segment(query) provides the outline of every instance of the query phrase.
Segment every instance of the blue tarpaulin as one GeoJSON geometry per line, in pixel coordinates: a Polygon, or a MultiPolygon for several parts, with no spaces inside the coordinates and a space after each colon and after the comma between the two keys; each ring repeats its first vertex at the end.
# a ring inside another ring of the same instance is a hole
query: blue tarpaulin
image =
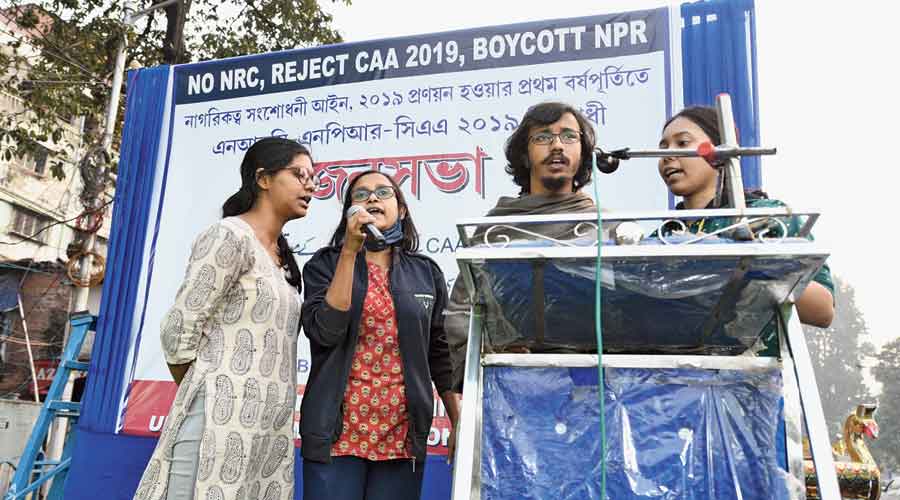
{"type": "MultiPolygon", "coordinates": [[[[607,493],[608,499],[757,500],[788,499],[784,456],[775,445],[782,413],[780,402],[782,390],[780,374],[776,370],[755,373],[726,370],[617,368],[605,370],[607,493]]],[[[600,499],[601,451],[597,369],[591,368],[526,368],[486,367],[485,373],[481,479],[483,500],[542,499],[577,500],[600,499]]]]}
{"type": "Polygon", "coordinates": [[[0,312],[6,312],[18,308],[19,278],[18,276],[11,274],[0,275],[0,312]]]}

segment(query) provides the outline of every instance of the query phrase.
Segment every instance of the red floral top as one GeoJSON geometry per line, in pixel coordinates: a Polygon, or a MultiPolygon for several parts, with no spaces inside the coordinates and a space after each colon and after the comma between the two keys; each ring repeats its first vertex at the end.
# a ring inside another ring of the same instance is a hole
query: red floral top
{"type": "Polygon", "coordinates": [[[399,348],[394,305],[390,292],[387,273],[377,265],[368,262],[368,287],[363,307],[358,340],[343,401],[344,409],[341,435],[332,448],[332,456],[355,456],[375,461],[411,458],[406,444],[408,421],[401,354],[399,348]]]}

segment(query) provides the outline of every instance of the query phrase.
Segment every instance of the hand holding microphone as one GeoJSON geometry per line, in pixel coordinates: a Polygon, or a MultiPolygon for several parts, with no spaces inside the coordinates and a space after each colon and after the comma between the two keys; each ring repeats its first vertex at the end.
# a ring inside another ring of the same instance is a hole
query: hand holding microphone
{"type": "Polygon", "coordinates": [[[374,223],[376,219],[362,207],[358,205],[353,205],[348,208],[346,213],[347,223],[345,238],[345,248],[349,244],[356,253],[361,249],[365,241],[369,239],[370,241],[366,248],[372,251],[379,251],[387,248],[387,243],[384,236],[374,223]]]}

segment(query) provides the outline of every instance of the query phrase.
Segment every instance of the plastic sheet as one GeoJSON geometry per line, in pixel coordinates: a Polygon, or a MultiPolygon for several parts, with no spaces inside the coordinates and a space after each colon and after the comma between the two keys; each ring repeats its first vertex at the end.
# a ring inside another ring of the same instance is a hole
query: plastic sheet
{"type": "MultiPolygon", "coordinates": [[[[617,369],[605,370],[607,458],[607,499],[713,499],[776,500],[789,498],[783,453],[776,445],[781,414],[781,379],[778,371],[758,372],[687,369],[617,369]]],[[[534,499],[582,500],[600,498],[601,449],[596,368],[525,368],[485,367],[481,476],[483,500],[534,499]]]]}
{"type": "MultiPolygon", "coordinates": [[[[820,266],[825,256],[769,255],[732,256],[604,258],[602,278],[602,303],[605,352],[626,353],[690,353],[735,355],[742,353],[755,344],[774,316],[775,307],[786,299],[797,284],[806,282],[820,266]]],[[[590,259],[523,259],[472,264],[477,287],[486,306],[485,337],[487,350],[500,351],[525,347],[533,352],[595,352],[594,313],[594,261],[590,259]]],[[[514,246],[541,246],[540,242],[531,241],[514,246]]],[[[659,244],[652,239],[643,244],[659,244]]]]}

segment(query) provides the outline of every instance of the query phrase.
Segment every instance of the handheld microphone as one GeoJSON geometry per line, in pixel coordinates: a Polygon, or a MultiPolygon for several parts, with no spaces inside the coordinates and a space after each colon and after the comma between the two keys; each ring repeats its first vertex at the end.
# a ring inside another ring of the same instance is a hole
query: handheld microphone
{"type": "MultiPolygon", "coordinates": [[[[363,224],[363,228],[371,242],[366,245],[367,249],[374,251],[384,250],[388,246],[385,237],[375,225],[371,223],[363,224]]],[[[350,218],[359,212],[364,210],[360,205],[351,205],[346,212],[346,218],[350,218]]]]}

